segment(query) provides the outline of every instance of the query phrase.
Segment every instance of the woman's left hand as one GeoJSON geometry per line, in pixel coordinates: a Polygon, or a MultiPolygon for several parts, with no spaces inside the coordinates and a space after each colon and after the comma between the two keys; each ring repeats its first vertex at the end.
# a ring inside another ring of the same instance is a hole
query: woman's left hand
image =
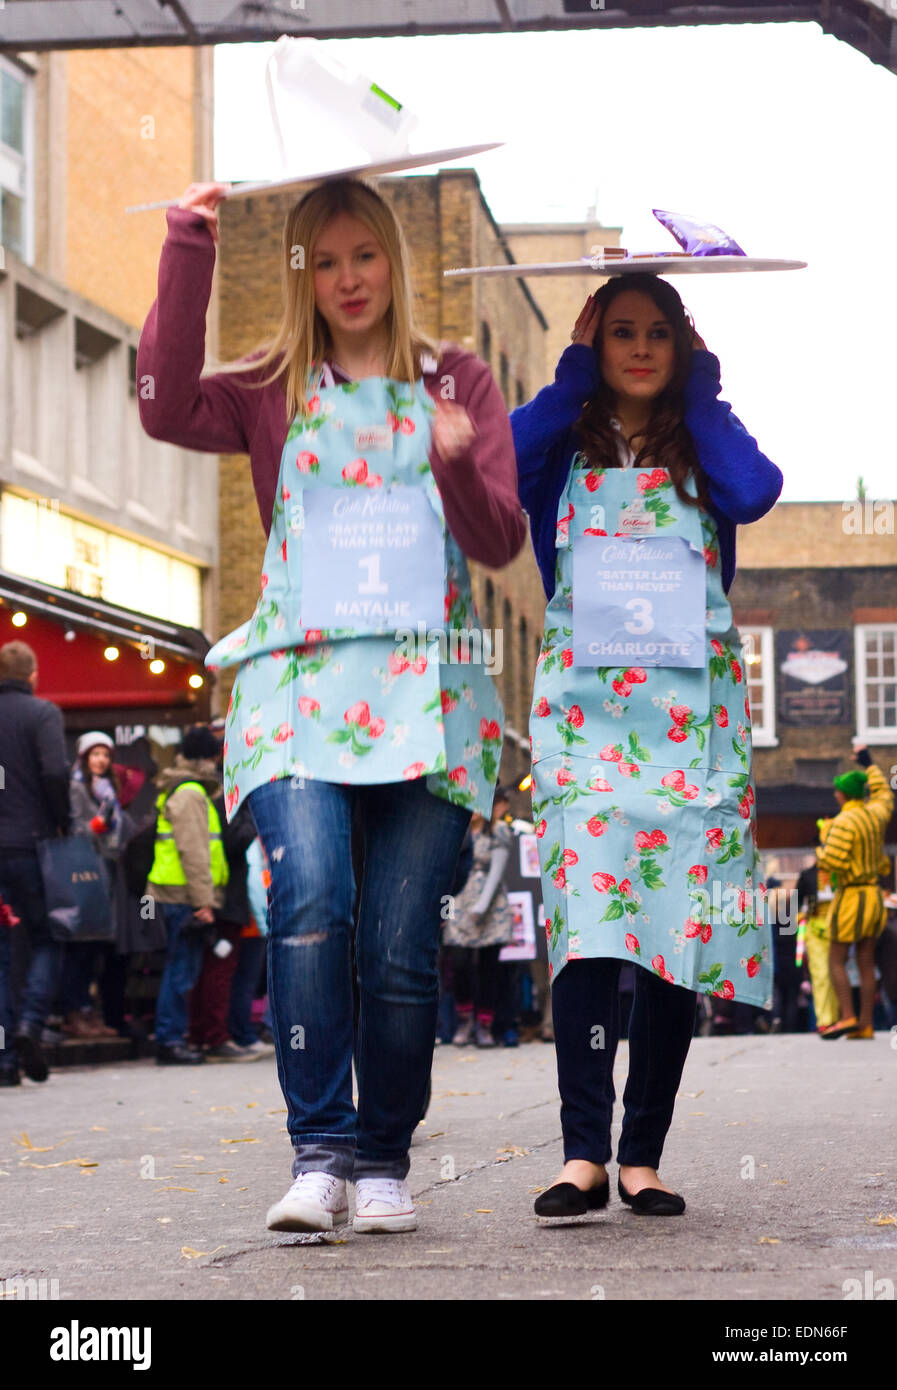
{"type": "Polygon", "coordinates": [[[436,404],[436,414],[432,428],[432,436],[433,444],[442,459],[451,462],[467,453],[476,437],[477,431],[467,412],[462,405],[439,400],[436,404]]]}

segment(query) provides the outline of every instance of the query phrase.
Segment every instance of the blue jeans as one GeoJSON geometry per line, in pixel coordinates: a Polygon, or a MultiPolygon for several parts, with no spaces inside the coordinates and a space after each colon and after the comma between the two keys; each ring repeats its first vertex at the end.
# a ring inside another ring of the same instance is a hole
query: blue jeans
{"type": "Polygon", "coordinates": [[[170,1046],[184,1044],[189,1020],[188,1011],[188,996],[198,980],[202,964],[205,941],[204,932],[194,929],[184,930],[184,924],[193,916],[193,908],[188,904],[157,904],[156,908],[161,914],[168,934],[167,955],[156,1006],[155,1037],[157,1045],[170,1046]]]}
{"type": "Polygon", "coordinates": [[[31,956],[18,1013],[18,1024],[12,992],[12,930],[0,926],[0,1043],[0,1066],[14,1068],[16,1064],[14,1038],[17,1030],[42,1028],[57,992],[63,957],[63,945],[51,937],[39,863],[36,853],[22,852],[0,855],[0,895],[21,919],[29,938],[31,956]]]}
{"type": "Polygon", "coordinates": [[[429,794],[423,780],[366,786],[309,781],[299,789],[284,778],[253,790],[248,802],[271,868],[268,923],[269,998],[279,1077],[288,1110],[287,1126],[294,1149],[293,1175],[318,1169],[355,1182],[361,1177],[406,1177],[411,1137],[423,1111],[432,1062],[438,998],[437,960],[443,896],[449,894],[469,811],[429,794]],[[364,843],[364,868],[356,926],[352,841],[353,812],[357,815],[364,843]],[[354,933],[359,1007],[357,1033],[354,1024],[352,950],[354,933]],[[352,1102],[353,1046],[358,1084],[358,1112],[352,1102]]]}
{"type": "Polygon", "coordinates": [[[267,949],[265,936],[241,937],[238,948],[239,953],[236,969],[232,980],[230,1004],[228,1016],[228,1031],[233,1041],[240,1046],[249,1046],[258,1041],[258,1033],[251,1020],[251,1011],[256,988],[267,949]]]}
{"type": "MultiPolygon", "coordinates": [[[[615,1092],[612,1074],[619,1033],[618,979],[622,961],[601,958],[569,961],[553,983],[552,1000],[565,1161],[577,1158],[604,1165],[611,1156],[611,1124],[615,1092]]],[[[677,1091],[694,1030],[697,994],[668,983],[641,966],[634,966],[635,986],[629,1024],[629,1073],[624,1093],[624,1116],[617,1157],[620,1165],[658,1168],[665,1139],[671,1122],[677,1091]]]]}

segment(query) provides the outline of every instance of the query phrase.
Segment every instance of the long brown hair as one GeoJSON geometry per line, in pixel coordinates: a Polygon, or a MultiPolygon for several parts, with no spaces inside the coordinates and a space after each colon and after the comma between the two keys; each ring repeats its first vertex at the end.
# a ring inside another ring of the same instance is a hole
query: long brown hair
{"type": "Polygon", "coordinates": [[[308,407],[307,384],[312,365],[319,367],[332,349],[328,325],[315,306],[313,255],[317,240],[332,219],[344,213],[362,221],[382,247],[390,266],[391,299],[386,318],[388,341],[387,376],[410,383],[421,377],[420,355],[424,351],[438,358],[438,346],[419,330],[414,320],[407,247],[402,229],[390,205],[368,184],[354,177],[323,182],[298,201],[286,216],[283,231],[282,277],[284,312],[275,334],[245,359],[215,367],[216,372],[240,373],[274,367],[268,375],[242,384],[255,389],[281,379],[284,387],[288,423],[300,412],[305,415],[308,407]]]}
{"type": "MultiPolygon", "coordinates": [[[[671,380],[653,402],[651,415],[634,462],[635,467],[650,465],[662,467],[668,471],[678,496],[685,504],[709,507],[706,476],[700,466],[692,439],[684,421],[684,393],[691,366],[693,325],[678,294],[671,285],[652,274],[615,275],[597,291],[596,300],[602,311],[601,324],[595,338],[594,349],[600,377],[603,330],[609,307],[621,293],[631,291],[645,294],[671,324],[674,352],[674,368],[671,380]],[[687,491],[685,485],[690,475],[695,479],[697,498],[687,491]]],[[[592,466],[619,467],[618,434],[611,423],[614,407],[614,394],[602,381],[574,428],[582,441],[582,451],[592,466]]]]}

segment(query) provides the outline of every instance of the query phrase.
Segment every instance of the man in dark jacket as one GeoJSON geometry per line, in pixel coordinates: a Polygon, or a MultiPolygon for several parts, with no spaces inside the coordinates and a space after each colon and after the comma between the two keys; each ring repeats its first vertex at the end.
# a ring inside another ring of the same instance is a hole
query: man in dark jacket
{"type": "Polygon", "coordinates": [[[0,895],[21,919],[30,940],[31,957],[18,1009],[13,1000],[11,977],[12,940],[10,930],[0,926],[0,1086],[19,1084],[19,1064],[31,1080],[45,1081],[49,1072],[41,1046],[41,1033],[58,985],[64,947],[51,937],[36,847],[39,840],[70,832],[69,765],[65,749],[62,714],[54,704],[36,697],[37,663],[34,651],[24,642],[12,641],[0,647],[0,834],[0,895]]]}

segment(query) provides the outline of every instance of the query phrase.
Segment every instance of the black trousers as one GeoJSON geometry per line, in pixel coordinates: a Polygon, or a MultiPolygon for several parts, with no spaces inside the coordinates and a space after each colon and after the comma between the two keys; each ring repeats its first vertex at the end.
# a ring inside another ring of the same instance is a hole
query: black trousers
{"type": "MultiPolygon", "coordinates": [[[[618,978],[622,962],[614,959],[587,959],[568,962],[553,982],[552,1000],[565,1161],[578,1158],[605,1165],[611,1156],[611,1124],[615,1097],[613,1067],[619,1036],[618,978]]],[[[617,1157],[621,1165],[657,1168],[672,1118],[676,1094],[693,1034],[697,1000],[696,993],[667,983],[642,966],[636,966],[634,995],[629,1025],[629,1074],[624,1093],[624,1117],[617,1157]]]]}
{"type": "Polygon", "coordinates": [[[484,1013],[494,1015],[499,995],[499,961],[500,945],[475,948],[457,946],[451,947],[452,987],[456,1010],[465,1011],[474,1008],[478,1014],[484,1013]]]}

